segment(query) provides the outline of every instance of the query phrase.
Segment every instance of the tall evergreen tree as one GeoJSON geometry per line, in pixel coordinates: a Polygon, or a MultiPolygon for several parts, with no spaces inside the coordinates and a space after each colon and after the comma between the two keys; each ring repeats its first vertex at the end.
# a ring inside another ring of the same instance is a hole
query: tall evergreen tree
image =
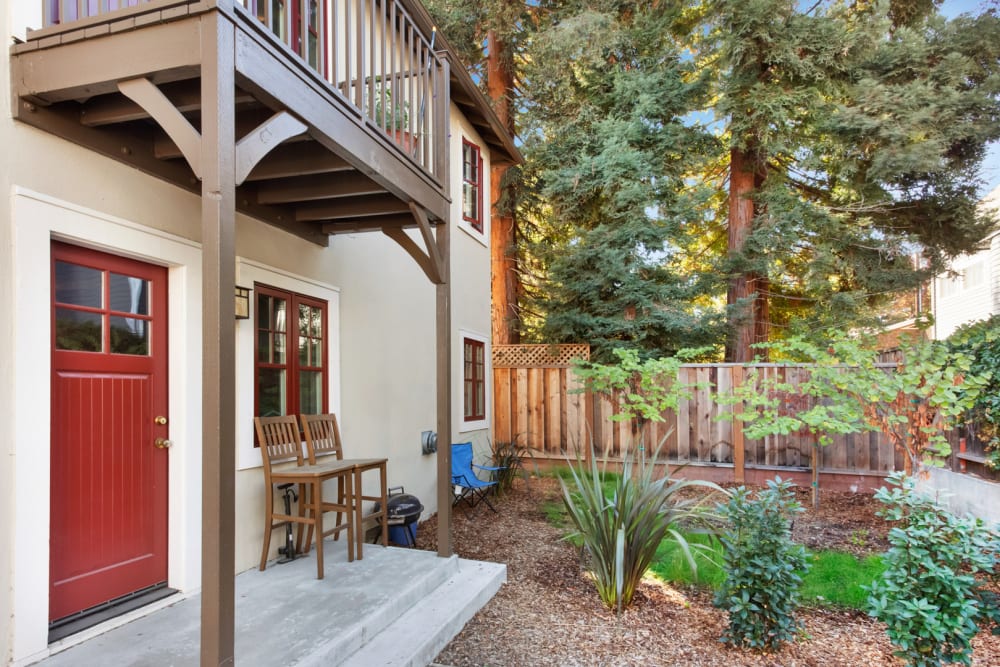
{"type": "Polygon", "coordinates": [[[715,146],[715,139],[685,118],[705,101],[706,87],[690,59],[684,59],[672,36],[681,6],[663,2],[626,3],[606,1],[577,6],[565,5],[560,16],[534,37],[527,67],[529,122],[526,145],[536,214],[546,225],[534,253],[546,263],[547,275],[536,306],[545,313],[541,336],[551,342],[589,341],[595,358],[609,357],[612,347],[634,347],[655,355],[667,354],[679,348],[719,340],[718,310],[698,299],[707,290],[700,276],[682,272],[679,252],[685,224],[698,222],[700,204],[710,195],[692,186],[693,178],[715,146]]]}
{"type": "Polygon", "coordinates": [[[749,345],[771,338],[771,323],[807,329],[858,324],[888,295],[916,285],[952,255],[972,249],[994,223],[976,209],[978,170],[988,142],[1000,136],[998,22],[991,13],[947,21],[937,14],[935,1],[917,0],[867,4],[818,3],[807,9],[793,0],[718,0],[702,5],[704,28],[694,30],[702,66],[716,74],[715,112],[727,123],[730,155],[728,207],[720,212],[728,221],[728,247],[723,269],[730,277],[728,296],[730,324],[727,359],[746,361],[755,353],[749,345]],[[910,256],[922,251],[925,262],[914,265],[910,256]]]}

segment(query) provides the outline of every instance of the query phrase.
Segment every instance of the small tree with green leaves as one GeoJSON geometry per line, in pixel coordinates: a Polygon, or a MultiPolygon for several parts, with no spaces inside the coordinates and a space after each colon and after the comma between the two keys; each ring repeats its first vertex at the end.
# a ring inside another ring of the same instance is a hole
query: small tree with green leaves
{"type": "Polygon", "coordinates": [[[985,465],[992,470],[1000,470],[1000,374],[992,373],[992,369],[1000,367],[1000,315],[994,315],[988,319],[972,323],[961,327],[948,338],[947,342],[952,351],[965,353],[971,357],[970,371],[979,374],[990,372],[990,378],[988,383],[979,394],[972,406],[961,419],[966,423],[971,435],[979,439],[985,444],[986,458],[985,465]]]}
{"type": "Polygon", "coordinates": [[[595,362],[579,361],[574,368],[575,374],[584,383],[584,390],[599,394],[611,401],[617,408],[616,414],[610,418],[615,421],[635,421],[634,431],[640,430],[643,424],[649,421],[664,421],[663,413],[668,410],[676,410],[679,402],[692,397],[692,391],[698,388],[698,384],[685,384],[679,381],[679,371],[682,365],[709,352],[712,348],[697,348],[680,350],[675,356],[641,360],[637,350],[616,348],[611,353],[620,360],[615,364],[603,364],[595,362]]]}
{"type": "MultiPolygon", "coordinates": [[[[756,345],[757,349],[767,349],[773,357],[808,365],[808,374],[798,382],[790,382],[777,373],[767,374],[756,368],[750,369],[743,383],[733,389],[732,394],[719,394],[716,399],[720,404],[734,406],[733,412],[722,412],[718,418],[726,420],[739,419],[742,423],[745,436],[754,439],[777,435],[804,434],[810,437],[814,448],[830,445],[835,435],[844,435],[874,429],[865,421],[863,407],[850,393],[843,391],[844,374],[849,371],[838,356],[836,346],[822,346],[803,338],[795,337],[783,341],[756,345]]],[[[818,476],[814,476],[813,504],[818,505],[818,476]]]]}
{"type": "Polygon", "coordinates": [[[878,363],[878,351],[855,339],[841,338],[833,343],[836,353],[851,370],[841,375],[838,381],[840,389],[854,398],[863,409],[866,421],[881,430],[904,456],[905,471],[910,474],[922,465],[936,465],[952,451],[943,431],[952,427],[974,404],[991,376],[990,370],[973,372],[972,357],[962,351],[951,351],[943,341],[905,340],[899,342],[901,359],[894,368],[878,363]]]}

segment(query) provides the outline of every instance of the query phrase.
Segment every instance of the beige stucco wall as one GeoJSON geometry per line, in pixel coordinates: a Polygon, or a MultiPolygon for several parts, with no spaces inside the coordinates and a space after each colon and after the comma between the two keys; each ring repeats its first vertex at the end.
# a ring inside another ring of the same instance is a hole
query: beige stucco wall
{"type": "MultiPolygon", "coordinates": [[[[189,592],[200,586],[200,227],[199,198],[128,167],[11,120],[9,95],[0,95],[0,147],[0,189],[6,196],[0,210],[0,312],[18,313],[18,317],[0,317],[0,488],[0,664],[21,663],[46,653],[48,524],[47,462],[48,423],[48,241],[53,235],[170,266],[171,313],[170,376],[171,426],[170,585],[189,592]]],[[[426,515],[436,510],[436,456],[420,454],[420,432],[435,429],[435,288],[407,254],[381,233],[331,237],[330,248],[321,248],[252,219],[237,220],[238,284],[257,279],[320,295],[331,302],[331,408],[339,412],[347,456],[388,456],[388,481],[422,498],[426,515]]],[[[462,431],[461,331],[489,337],[489,253],[487,244],[455,226],[452,231],[453,438],[486,443],[486,430],[462,431]]],[[[252,322],[237,322],[237,553],[237,572],[257,565],[263,529],[263,478],[252,447],[252,322]]],[[[20,1],[6,4],[0,20],[5,35],[17,32],[13,25],[39,25],[20,1]]],[[[451,157],[460,164],[461,135],[484,145],[453,107],[451,157]]],[[[460,220],[460,168],[452,166],[453,217],[460,220]]],[[[9,65],[6,49],[0,63],[0,87],[9,91],[9,65]]],[[[490,156],[484,152],[486,178],[490,156]]]]}

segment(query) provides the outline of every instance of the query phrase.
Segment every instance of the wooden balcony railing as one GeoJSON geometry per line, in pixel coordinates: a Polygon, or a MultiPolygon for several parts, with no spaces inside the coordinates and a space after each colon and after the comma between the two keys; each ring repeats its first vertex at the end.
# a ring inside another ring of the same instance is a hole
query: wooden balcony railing
{"type": "MultiPolygon", "coordinates": [[[[395,147],[427,174],[439,182],[443,177],[447,148],[445,135],[447,104],[434,93],[445,88],[443,59],[435,52],[435,35],[424,35],[400,0],[237,0],[237,10],[256,18],[358,111],[368,126],[380,130],[395,147]]],[[[87,19],[129,7],[160,4],[163,0],[43,0],[45,27],[87,19]]]]}

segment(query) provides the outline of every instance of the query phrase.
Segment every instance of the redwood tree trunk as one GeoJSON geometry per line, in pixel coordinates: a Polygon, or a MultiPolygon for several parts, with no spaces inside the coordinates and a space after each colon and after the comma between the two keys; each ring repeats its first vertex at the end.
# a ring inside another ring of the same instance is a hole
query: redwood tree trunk
{"type": "MultiPolygon", "coordinates": [[[[520,342],[519,319],[517,308],[520,287],[517,265],[516,245],[517,241],[516,222],[512,215],[501,215],[496,206],[502,194],[501,183],[510,165],[491,165],[491,244],[492,340],[494,344],[515,344],[520,342]]],[[[499,119],[513,136],[515,127],[512,106],[514,90],[513,73],[511,69],[512,56],[509,45],[498,38],[493,30],[488,33],[487,89],[499,119]]]]}
{"type": "MultiPolygon", "coordinates": [[[[766,342],[769,337],[768,278],[754,271],[745,271],[730,278],[727,294],[727,303],[730,307],[730,335],[726,349],[726,362],[745,363],[752,361],[755,355],[766,357],[766,350],[755,351],[752,345],[759,342],[766,342]],[[747,305],[737,310],[732,307],[741,300],[747,305]]],[[[763,183],[763,171],[758,161],[742,149],[732,148],[731,153],[728,231],[728,250],[730,257],[741,253],[752,230],[756,212],[752,195],[756,187],[763,183]]]]}

